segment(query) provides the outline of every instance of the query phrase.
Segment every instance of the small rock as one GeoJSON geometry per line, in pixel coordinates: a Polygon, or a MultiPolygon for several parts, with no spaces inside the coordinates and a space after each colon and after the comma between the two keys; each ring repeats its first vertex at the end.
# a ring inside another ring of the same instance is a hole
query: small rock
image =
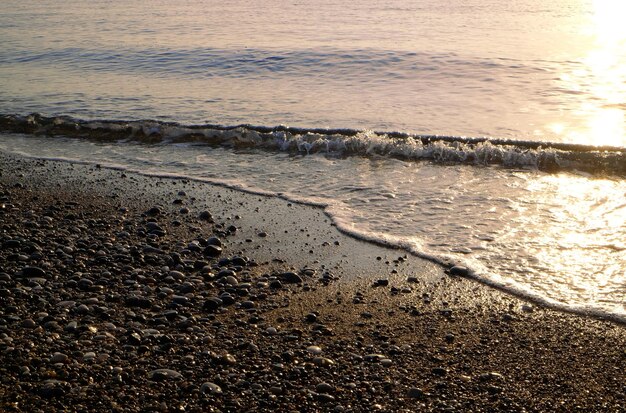
{"type": "Polygon", "coordinates": [[[212,215],[210,212],[205,210],[199,213],[198,218],[205,221],[212,221],[213,219],[212,215]]]}
{"type": "Polygon", "coordinates": [[[50,362],[54,364],[59,363],[64,363],[68,360],[68,356],[62,353],[58,352],[56,354],[55,352],[51,358],[50,357],[50,362]]]}
{"type": "Polygon", "coordinates": [[[324,382],[317,384],[315,390],[318,393],[333,393],[335,390],[334,386],[324,382]]]}
{"type": "Polygon", "coordinates": [[[174,370],[170,369],[157,369],[149,372],[148,377],[153,380],[158,381],[176,379],[182,378],[182,374],[174,370]]]}
{"type": "Polygon", "coordinates": [[[419,399],[421,399],[425,397],[425,394],[423,390],[419,388],[413,387],[408,390],[407,395],[408,398],[419,399]]]}
{"type": "Polygon", "coordinates": [[[201,393],[206,394],[210,394],[215,395],[222,394],[222,390],[221,387],[214,383],[210,382],[207,382],[203,383],[200,389],[201,393]]]}
{"type": "Polygon", "coordinates": [[[203,306],[204,310],[212,312],[215,311],[220,308],[223,304],[223,300],[217,297],[209,297],[205,302],[203,306]]]}
{"type": "Polygon", "coordinates": [[[334,396],[327,394],[323,393],[319,393],[315,395],[316,400],[323,403],[331,403],[335,401],[336,400],[334,396]]]}
{"type": "Polygon", "coordinates": [[[469,271],[467,267],[461,266],[454,266],[449,269],[450,276],[451,275],[456,276],[465,277],[469,275],[469,271]]]}
{"type": "Polygon", "coordinates": [[[21,326],[28,329],[33,329],[37,327],[37,325],[35,321],[31,319],[26,319],[21,322],[21,326]]]}
{"type": "Polygon", "coordinates": [[[292,272],[285,272],[280,275],[280,277],[284,282],[289,283],[302,283],[303,281],[301,277],[297,274],[292,272]]]}
{"type": "Polygon", "coordinates": [[[442,367],[436,367],[431,370],[431,372],[435,375],[440,376],[444,376],[447,374],[448,370],[442,367]]]}
{"type": "Polygon", "coordinates": [[[26,278],[45,278],[46,276],[46,272],[42,269],[38,267],[31,266],[27,266],[22,269],[22,276],[26,278]]]}
{"type": "Polygon", "coordinates": [[[221,255],[222,253],[222,248],[218,246],[214,245],[208,245],[204,250],[203,252],[205,256],[212,257],[217,257],[221,255]]]}
{"type": "Polygon", "coordinates": [[[335,363],[334,361],[328,358],[322,357],[316,357],[312,360],[315,365],[324,367],[332,365],[336,364],[335,363]]]}
{"type": "Polygon", "coordinates": [[[317,355],[321,354],[323,352],[321,348],[319,346],[311,345],[306,348],[307,351],[312,354],[317,355]]]}

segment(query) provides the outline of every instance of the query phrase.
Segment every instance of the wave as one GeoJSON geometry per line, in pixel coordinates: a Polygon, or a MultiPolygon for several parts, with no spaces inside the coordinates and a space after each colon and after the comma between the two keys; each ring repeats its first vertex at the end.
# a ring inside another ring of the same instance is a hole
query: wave
{"type": "Polygon", "coordinates": [[[114,120],[82,120],[67,116],[48,117],[40,114],[21,115],[13,114],[0,115],[0,132],[80,138],[101,141],[130,141],[149,144],[194,143],[242,149],[248,148],[304,154],[324,153],[335,156],[389,157],[409,161],[425,160],[438,163],[451,164],[496,165],[512,168],[527,168],[550,172],[570,171],[587,173],[596,176],[626,177],[626,147],[599,146],[475,137],[428,135],[418,135],[399,132],[383,132],[343,129],[300,128],[284,126],[271,127],[246,125],[227,126],[206,124],[202,125],[189,125],[151,120],[132,121],[114,120]]]}
{"type": "Polygon", "coordinates": [[[100,72],[141,72],[166,75],[178,74],[203,78],[223,77],[250,78],[272,76],[278,73],[299,78],[308,77],[335,79],[350,79],[413,78],[417,75],[432,77],[458,77],[460,73],[482,77],[491,76],[497,71],[509,73],[513,71],[528,74],[542,73],[553,62],[541,61],[535,66],[516,60],[500,58],[496,59],[465,58],[453,53],[439,53],[407,52],[374,48],[350,49],[343,50],[334,48],[283,50],[257,48],[235,49],[204,48],[172,49],[151,48],[139,49],[96,49],[73,47],[56,49],[0,51],[0,62],[11,64],[63,65],[69,67],[100,72]]]}

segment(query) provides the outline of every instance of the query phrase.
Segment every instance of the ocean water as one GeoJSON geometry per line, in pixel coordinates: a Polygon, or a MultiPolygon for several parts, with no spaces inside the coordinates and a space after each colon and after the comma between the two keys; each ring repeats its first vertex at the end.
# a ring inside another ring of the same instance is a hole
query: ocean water
{"type": "Polygon", "coordinates": [[[608,0],[435,1],[313,0],[244,2],[188,1],[4,1],[0,5],[0,150],[31,156],[94,163],[150,174],[184,176],[322,207],[343,232],[374,242],[392,245],[447,266],[458,263],[469,267],[473,278],[559,308],[626,322],[626,30],[622,23],[626,5],[608,0]]]}

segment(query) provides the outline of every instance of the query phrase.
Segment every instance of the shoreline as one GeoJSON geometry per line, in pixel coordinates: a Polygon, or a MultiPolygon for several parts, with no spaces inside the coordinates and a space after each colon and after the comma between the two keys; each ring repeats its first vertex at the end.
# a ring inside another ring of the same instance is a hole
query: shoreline
{"type": "Polygon", "coordinates": [[[1,388],[4,411],[36,411],[50,407],[69,410],[168,411],[184,406],[187,411],[598,411],[618,411],[626,406],[623,372],[626,368],[626,331],[623,326],[536,306],[472,280],[449,276],[437,265],[392,249],[377,246],[342,234],[319,209],[188,180],[149,177],[94,166],[24,158],[0,153],[0,190],[9,205],[1,212],[0,289],[4,316],[0,330],[3,353],[1,388]],[[188,250],[193,240],[206,242],[213,235],[221,240],[223,262],[200,251],[188,250]],[[232,305],[206,302],[225,293],[231,295],[232,305]],[[25,250],[29,238],[41,238],[35,251],[25,250]],[[45,274],[36,273],[24,275],[24,267],[41,268],[45,274]],[[201,211],[209,211],[211,219],[199,219],[201,211]],[[162,230],[149,230],[151,218],[162,230]],[[23,241],[9,243],[22,233],[23,241]],[[157,205],[159,213],[146,214],[157,205]]]}

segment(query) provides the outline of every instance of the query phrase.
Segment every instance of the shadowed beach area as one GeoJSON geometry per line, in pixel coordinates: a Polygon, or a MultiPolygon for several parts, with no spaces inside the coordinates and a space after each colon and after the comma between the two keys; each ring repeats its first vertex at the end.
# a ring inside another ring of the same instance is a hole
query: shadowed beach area
{"type": "Polygon", "coordinates": [[[95,166],[25,158],[0,152],[0,411],[116,411],[261,412],[265,411],[400,412],[428,411],[455,412],[621,412],[626,410],[626,331],[623,325],[543,308],[467,279],[447,275],[441,267],[397,250],[384,248],[342,235],[320,209],[180,178],[144,176],[95,166]]]}

